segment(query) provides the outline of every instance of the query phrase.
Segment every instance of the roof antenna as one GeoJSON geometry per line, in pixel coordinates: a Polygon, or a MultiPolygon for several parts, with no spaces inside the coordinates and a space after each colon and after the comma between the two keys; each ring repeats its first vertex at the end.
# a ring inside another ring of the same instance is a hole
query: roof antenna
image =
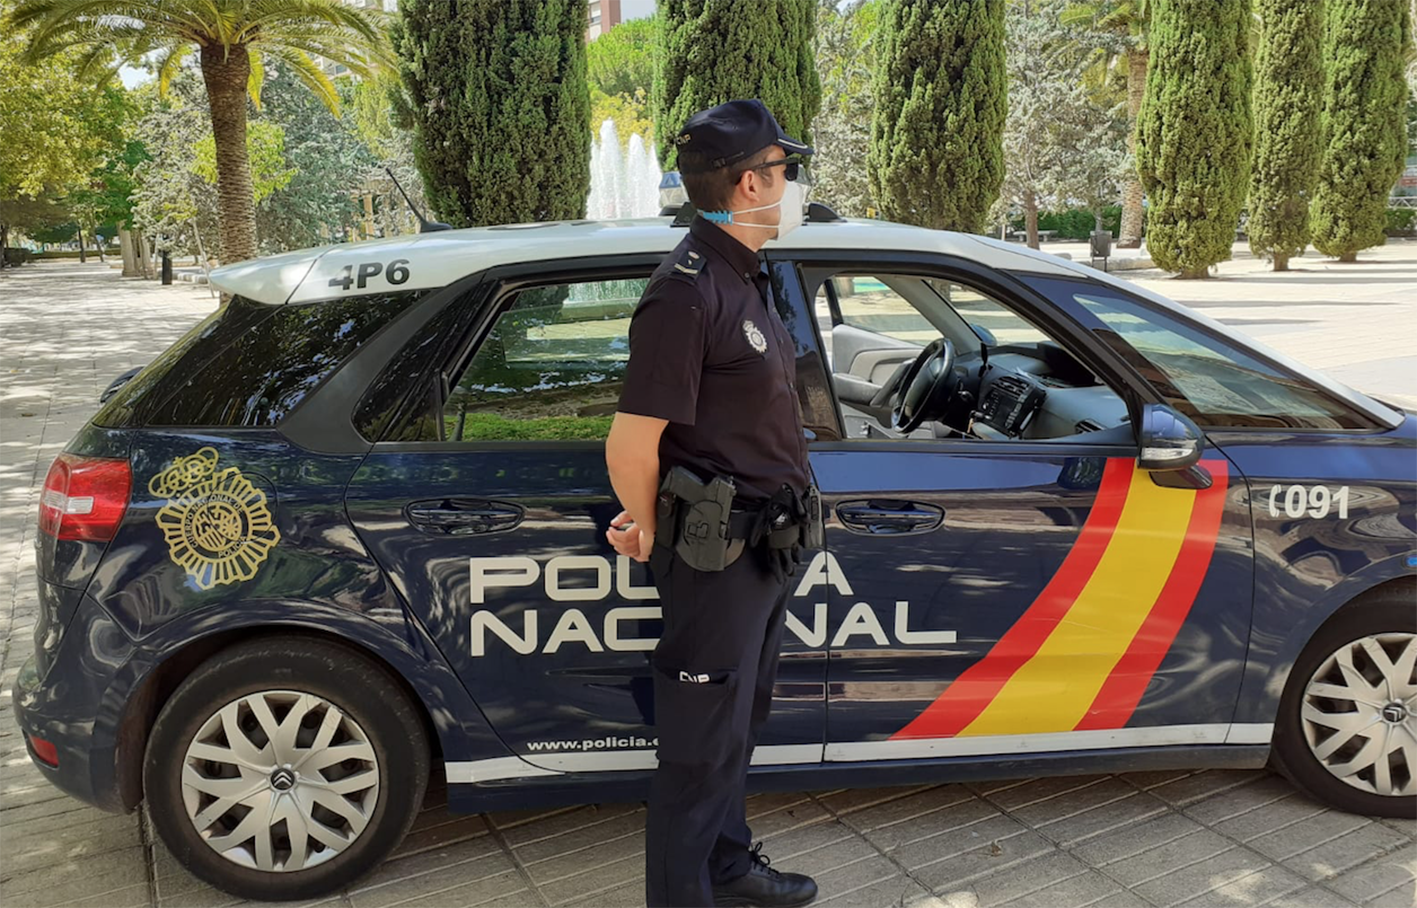
{"type": "Polygon", "coordinates": [[[406,203],[420,224],[419,232],[423,233],[454,229],[451,225],[441,222],[427,220],[413,204],[390,168],[386,166],[385,170],[404,199],[406,203]]]}

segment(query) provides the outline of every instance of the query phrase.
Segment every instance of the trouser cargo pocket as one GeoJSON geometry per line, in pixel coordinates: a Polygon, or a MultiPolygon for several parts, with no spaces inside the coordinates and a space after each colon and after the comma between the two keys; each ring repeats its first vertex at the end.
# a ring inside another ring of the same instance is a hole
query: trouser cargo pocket
{"type": "Polygon", "coordinates": [[[720,764],[731,754],[734,741],[744,737],[737,727],[743,724],[735,714],[738,682],[737,670],[717,670],[654,664],[655,720],[658,737],[658,755],[661,762],[684,764],[720,764]]]}

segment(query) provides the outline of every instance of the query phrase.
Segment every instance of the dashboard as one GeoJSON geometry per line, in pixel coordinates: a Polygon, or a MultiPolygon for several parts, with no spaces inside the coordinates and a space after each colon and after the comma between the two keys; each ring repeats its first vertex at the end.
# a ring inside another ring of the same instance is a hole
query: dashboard
{"type": "Polygon", "coordinates": [[[1038,344],[1036,351],[991,353],[986,367],[976,363],[969,372],[980,372],[974,426],[983,425],[1008,437],[1045,439],[1077,435],[1125,427],[1130,437],[1129,418],[1126,405],[1110,387],[1099,383],[1069,355],[1051,344],[1038,344]]]}

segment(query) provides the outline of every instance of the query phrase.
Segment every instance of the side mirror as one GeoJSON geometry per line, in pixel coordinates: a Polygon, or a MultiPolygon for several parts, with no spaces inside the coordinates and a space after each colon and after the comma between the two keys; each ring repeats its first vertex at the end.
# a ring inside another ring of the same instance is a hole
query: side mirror
{"type": "Polygon", "coordinates": [[[995,336],[990,330],[982,326],[973,323],[969,323],[970,327],[983,343],[989,346],[996,346],[998,342],[995,336]]]}
{"type": "Polygon", "coordinates": [[[1138,468],[1149,471],[1164,472],[1188,470],[1198,463],[1204,448],[1204,438],[1198,427],[1189,419],[1169,406],[1148,403],[1143,409],[1137,434],[1139,447],[1138,468]]]}

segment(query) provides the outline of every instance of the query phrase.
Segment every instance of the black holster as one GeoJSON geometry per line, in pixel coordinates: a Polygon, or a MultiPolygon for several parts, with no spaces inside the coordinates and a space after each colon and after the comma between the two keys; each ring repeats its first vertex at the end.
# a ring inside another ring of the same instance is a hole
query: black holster
{"type": "Polygon", "coordinates": [[[722,571],[736,559],[743,549],[742,541],[730,539],[729,524],[736,488],[732,478],[716,477],[706,484],[685,467],[673,467],[662,481],[657,502],[656,527],[656,544],[676,552],[689,567],[702,571],[722,571]]]}

